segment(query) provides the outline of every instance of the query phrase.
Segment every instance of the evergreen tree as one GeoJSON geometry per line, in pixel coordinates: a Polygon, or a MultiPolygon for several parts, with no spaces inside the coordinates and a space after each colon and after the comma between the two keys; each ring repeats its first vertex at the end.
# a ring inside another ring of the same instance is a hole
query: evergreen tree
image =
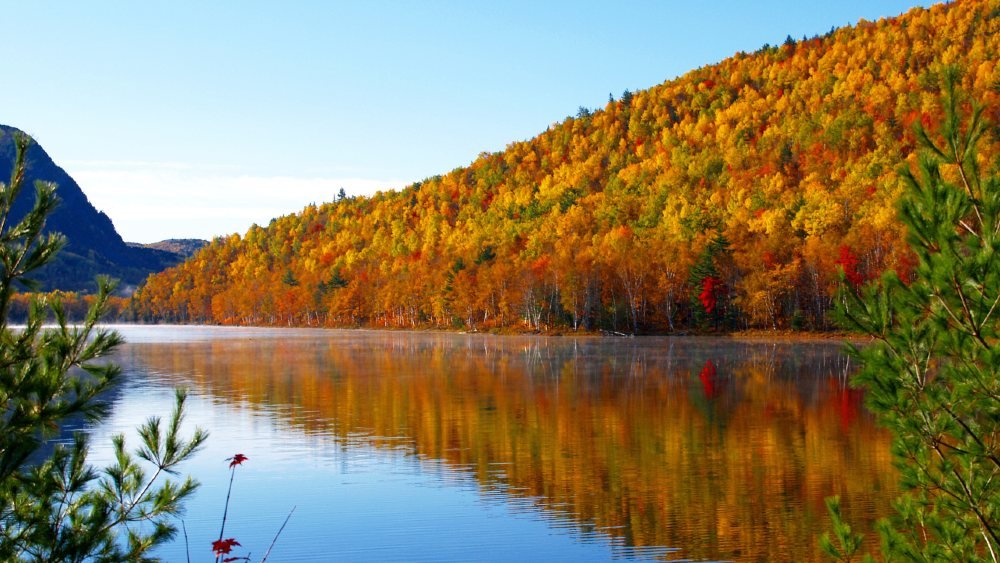
{"type": "Polygon", "coordinates": [[[689,283],[691,290],[691,307],[694,323],[698,326],[704,328],[710,326],[717,329],[728,320],[728,307],[727,298],[728,292],[718,266],[719,259],[728,256],[730,252],[730,242],[722,235],[718,235],[710,241],[691,268],[689,276],[689,283]]]}
{"type": "Polygon", "coordinates": [[[633,98],[633,94],[629,89],[625,89],[622,94],[621,99],[623,106],[628,107],[631,103],[633,98]]]}
{"type": "Polygon", "coordinates": [[[10,329],[7,319],[16,282],[32,286],[28,276],[50,261],[64,244],[62,235],[42,233],[46,218],[58,203],[53,184],[37,182],[34,208],[19,222],[11,223],[11,207],[22,188],[29,137],[17,133],[15,163],[9,184],[0,184],[0,399],[4,408],[0,421],[0,561],[90,561],[147,560],[148,551],[171,538],[176,530],[169,520],[180,512],[183,500],[198,486],[190,477],[180,483],[162,479],[164,473],[175,474],[177,464],[194,454],[207,435],[198,429],[188,441],[179,435],[185,397],[179,391],[173,414],[165,426],[154,416],[138,429],[142,443],[133,455],[127,451],[123,435],[114,437],[115,463],[99,471],[87,463],[88,443],[86,435],[77,432],[70,447],[47,444],[68,417],[101,418],[107,407],[96,398],[116,381],[120,369],[111,363],[96,363],[123,341],[117,333],[95,327],[115,285],[101,278],[97,298],[81,326],[70,326],[60,302],[50,304],[57,326],[44,330],[45,304],[39,299],[33,303],[24,329],[10,329]]]}
{"type": "MultiPolygon", "coordinates": [[[[937,140],[921,126],[917,132],[923,146],[917,173],[903,167],[901,175],[909,189],[901,201],[900,216],[908,230],[908,241],[919,261],[916,280],[907,285],[894,273],[886,273],[879,282],[858,290],[846,284],[840,295],[839,314],[843,327],[872,336],[873,344],[851,350],[864,364],[854,383],[865,388],[870,409],[893,434],[892,450],[904,493],[897,501],[895,516],[878,524],[885,559],[971,561],[1000,559],[1000,349],[1000,178],[995,170],[984,178],[977,160],[977,144],[989,130],[982,107],[969,104],[955,91],[959,72],[950,67],[942,73],[945,117],[937,140]]],[[[860,537],[843,524],[836,499],[829,502],[839,548],[827,536],[822,539],[823,550],[837,558],[849,560],[858,549],[860,537]]]]}

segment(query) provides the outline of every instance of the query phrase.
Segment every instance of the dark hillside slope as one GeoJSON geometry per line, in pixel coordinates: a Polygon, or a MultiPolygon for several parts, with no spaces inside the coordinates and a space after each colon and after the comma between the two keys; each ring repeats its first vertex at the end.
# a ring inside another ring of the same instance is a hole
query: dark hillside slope
{"type": "MultiPolygon", "coordinates": [[[[23,216],[34,203],[34,182],[40,180],[58,184],[57,194],[62,202],[47,222],[47,230],[62,233],[67,237],[68,244],[55,260],[34,276],[41,282],[43,290],[90,291],[95,290],[94,277],[101,273],[120,279],[125,289],[142,281],[149,273],[161,270],[178,262],[177,256],[171,253],[150,249],[129,247],[116,231],[109,216],[95,209],[76,182],[61,168],[56,165],[40,145],[35,142],[28,151],[25,187],[12,208],[15,220],[23,216]]],[[[16,129],[0,124],[0,171],[10,171],[13,165],[14,153],[12,134],[16,129]]]]}

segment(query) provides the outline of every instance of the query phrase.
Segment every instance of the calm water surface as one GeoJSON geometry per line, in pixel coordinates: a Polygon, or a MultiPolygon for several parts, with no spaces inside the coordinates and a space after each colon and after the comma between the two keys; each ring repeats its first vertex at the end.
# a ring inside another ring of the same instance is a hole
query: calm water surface
{"type": "MultiPolygon", "coordinates": [[[[225,459],[238,452],[250,458],[237,472],[226,533],[259,560],[290,508],[298,507],[268,561],[468,561],[735,560],[798,561],[820,559],[816,537],[828,527],[823,498],[838,493],[855,528],[868,529],[896,493],[886,435],[876,429],[858,394],[843,383],[853,368],[834,342],[788,343],[691,338],[553,338],[415,333],[190,327],[118,327],[128,341],[114,358],[125,368],[124,383],[112,394],[113,414],[92,432],[98,446],[92,461],[103,465],[109,459],[109,435],[130,430],[151,414],[168,414],[174,386],[191,389],[189,421],[212,432],[207,448],[184,468],[204,483],[184,516],[193,561],[211,560],[210,542],[218,536],[229,473],[225,459]]],[[[166,561],[185,561],[183,539],[159,553],[166,561]]]]}

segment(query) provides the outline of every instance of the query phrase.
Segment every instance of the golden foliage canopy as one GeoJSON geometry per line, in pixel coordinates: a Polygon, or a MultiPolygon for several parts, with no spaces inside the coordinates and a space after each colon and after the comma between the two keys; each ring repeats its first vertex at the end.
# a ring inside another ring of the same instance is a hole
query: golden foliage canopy
{"type": "MultiPolygon", "coordinates": [[[[914,155],[913,122],[932,124],[940,119],[938,72],[948,63],[964,70],[961,88],[988,108],[992,122],[999,122],[1000,76],[997,71],[1000,9],[995,1],[965,0],[837,30],[826,35],[741,54],[555,124],[533,139],[513,143],[500,153],[484,153],[469,165],[392,192],[325,203],[214,242],[184,264],[154,276],[135,295],[131,312],[140,319],[246,324],[344,325],[554,329],[667,330],[692,323],[713,327],[825,327],[840,256],[856,258],[857,275],[869,279],[892,267],[905,276],[912,263],[893,209],[901,185],[893,167],[914,155]],[[699,259],[717,272],[722,302],[714,319],[699,309],[699,259]],[[721,236],[730,244],[724,256],[704,256],[709,243],[721,236]]],[[[1000,135],[993,133],[979,159],[988,170],[999,166],[1000,135]]]]}

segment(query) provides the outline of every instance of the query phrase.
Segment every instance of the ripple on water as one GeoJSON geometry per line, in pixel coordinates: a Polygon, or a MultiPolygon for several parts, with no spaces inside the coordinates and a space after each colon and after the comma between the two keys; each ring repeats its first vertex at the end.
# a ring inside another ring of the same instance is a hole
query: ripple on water
{"type": "MultiPolygon", "coordinates": [[[[250,458],[237,472],[226,536],[236,538],[259,557],[292,506],[298,506],[270,561],[499,561],[706,560],[724,558],[813,560],[815,535],[826,527],[822,498],[839,492],[865,523],[876,519],[895,482],[887,459],[874,453],[881,439],[855,397],[837,387],[845,367],[832,346],[720,342],[707,339],[549,339],[327,331],[150,327],[122,328],[129,343],[117,356],[127,370],[123,385],[112,394],[113,416],[95,429],[95,462],[110,460],[107,439],[113,432],[128,431],[151,414],[168,414],[173,386],[191,388],[189,421],[213,432],[205,449],[185,469],[204,482],[184,516],[196,561],[217,536],[229,475],[225,459],[240,451],[250,458]]],[[[180,541],[162,550],[165,561],[185,560],[180,541]]]]}

